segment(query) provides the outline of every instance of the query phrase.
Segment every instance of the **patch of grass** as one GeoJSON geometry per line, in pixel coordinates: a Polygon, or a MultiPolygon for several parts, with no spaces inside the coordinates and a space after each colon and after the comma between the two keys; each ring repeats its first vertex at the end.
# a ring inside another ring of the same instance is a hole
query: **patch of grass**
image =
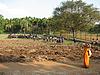
{"type": "Polygon", "coordinates": [[[7,39],[8,35],[9,34],[0,34],[0,40],[5,39],[7,39]]]}
{"type": "Polygon", "coordinates": [[[75,43],[73,41],[65,40],[63,44],[66,45],[73,45],[75,43]]]}

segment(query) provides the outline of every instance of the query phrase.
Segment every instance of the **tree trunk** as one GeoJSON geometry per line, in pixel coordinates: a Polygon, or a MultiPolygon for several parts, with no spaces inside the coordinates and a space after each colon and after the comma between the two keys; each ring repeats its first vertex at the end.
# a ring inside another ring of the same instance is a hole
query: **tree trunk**
{"type": "Polygon", "coordinates": [[[75,37],[75,31],[76,30],[72,29],[73,39],[74,44],[76,42],[75,37]]]}
{"type": "Polygon", "coordinates": [[[86,31],[85,33],[85,42],[86,40],[86,31]]]}
{"type": "Polygon", "coordinates": [[[90,33],[90,42],[92,39],[92,33],[90,33]]]}
{"type": "Polygon", "coordinates": [[[81,30],[80,32],[80,40],[82,36],[81,34],[81,30]]]}
{"type": "Polygon", "coordinates": [[[98,41],[98,34],[97,32],[96,38],[98,41]]]}
{"type": "Polygon", "coordinates": [[[14,33],[13,27],[11,27],[11,33],[14,33]]]}

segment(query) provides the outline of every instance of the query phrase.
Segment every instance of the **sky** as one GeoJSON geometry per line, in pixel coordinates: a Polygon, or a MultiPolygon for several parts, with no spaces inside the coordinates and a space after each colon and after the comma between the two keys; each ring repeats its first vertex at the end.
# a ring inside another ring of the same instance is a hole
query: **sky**
{"type": "MultiPolygon", "coordinates": [[[[60,2],[66,1],[68,0],[0,0],[0,14],[4,16],[6,18],[18,18],[28,16],[40,18],[42,18],[46,17],[47,18],[52,16],[53,14],[54,9],[60,5],[62,3],[60,2]]],[[[94,4],[94,7],[100,8],[100,0],[83,0],[87,3],[90,4],[94,4]]]]}

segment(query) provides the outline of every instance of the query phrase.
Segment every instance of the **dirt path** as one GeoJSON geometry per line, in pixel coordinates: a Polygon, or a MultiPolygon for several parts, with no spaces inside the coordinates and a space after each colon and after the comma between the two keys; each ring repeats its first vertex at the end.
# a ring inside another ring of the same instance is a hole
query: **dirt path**
{"type": "Polygon", "coordinates": [[[69,64],[70,63],[66,64],[68,63],[65,64],[51,61],[38,62],[34,61],[35,62],[25,63],[1,63],[0,66],[0,73],[1,73],[0,75],[100,75],[100,63],[96,64],[92,63],[91,67],[87,69],[83,68],[81,63],[78,63],[72,62],[69,64]]]}

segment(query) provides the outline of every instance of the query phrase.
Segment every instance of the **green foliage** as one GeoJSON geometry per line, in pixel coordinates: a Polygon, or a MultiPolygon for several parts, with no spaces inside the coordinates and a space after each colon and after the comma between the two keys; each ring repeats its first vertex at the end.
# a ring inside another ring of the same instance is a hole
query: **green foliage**
{"type": "Polygon", "coordinates": [[[100,33],[100,24],[96,24],[95,26],[88,30],[90,31],[87,32],[92,33],[98,33],[96,34],[100,33]]]}
{"type": "Polygon", "coordinates": [[[96,22],[100,20],[100,13],[99,9],[98,11],[96,7],[95,9],[91,3],[91,5],[85,4],[87,3],[82,2],[82,0],[78,1],[70,1],[62,2],[62,5],[56,8],[54,12],[54,16],[52,17],[56,18],[55,21],[56,22],[58,27],[56,27],[60,30],[63,30],[61,29],[72,32],[73,34],[73,38],[75,38],[75,32],[80,31],[84,31],[82,30],[86,31],[90,29],[91,25],[93,26],[95,23],[96,22]]]}
{"type": "Polygon", "coordinates": [[[95,30],[95,33],[99,33],[100,27],[97,27],[93,26],[95,23],[96,22],[100,21],[100,11],[98,11],[98,9],[93,7],[93,5],[89,5],[83,2],[81,1],[83,0],[78,0],[80,1],[70,1],[62,2],[61,6],[57,7],[54,11],[54,15],[50,18],[41,18],[29,17],[31,16],[27,17],[28,16],[21,18],[16,18],[8,19],[4,19],[4,18],[1,14],[0,17],[0,33],[5,33],[3,32],[10,33],[28,33],[33,34],[31,33],[40,34],[49,34],[59,32],[59,34],[64,33],[67,31],[67,32],[71,32],[73,33],[73,37],[75,37],[75,32],[80,31],[88,31],[90,28],[90,31],[94,29],[97,29],[98,28],[98,30],[95,30]]]}
{"type": "Polygon", "coordinates": [[[4,18],[1,14],[0,16],[0,34],[3,33],[4,33],[4,18]]]}

